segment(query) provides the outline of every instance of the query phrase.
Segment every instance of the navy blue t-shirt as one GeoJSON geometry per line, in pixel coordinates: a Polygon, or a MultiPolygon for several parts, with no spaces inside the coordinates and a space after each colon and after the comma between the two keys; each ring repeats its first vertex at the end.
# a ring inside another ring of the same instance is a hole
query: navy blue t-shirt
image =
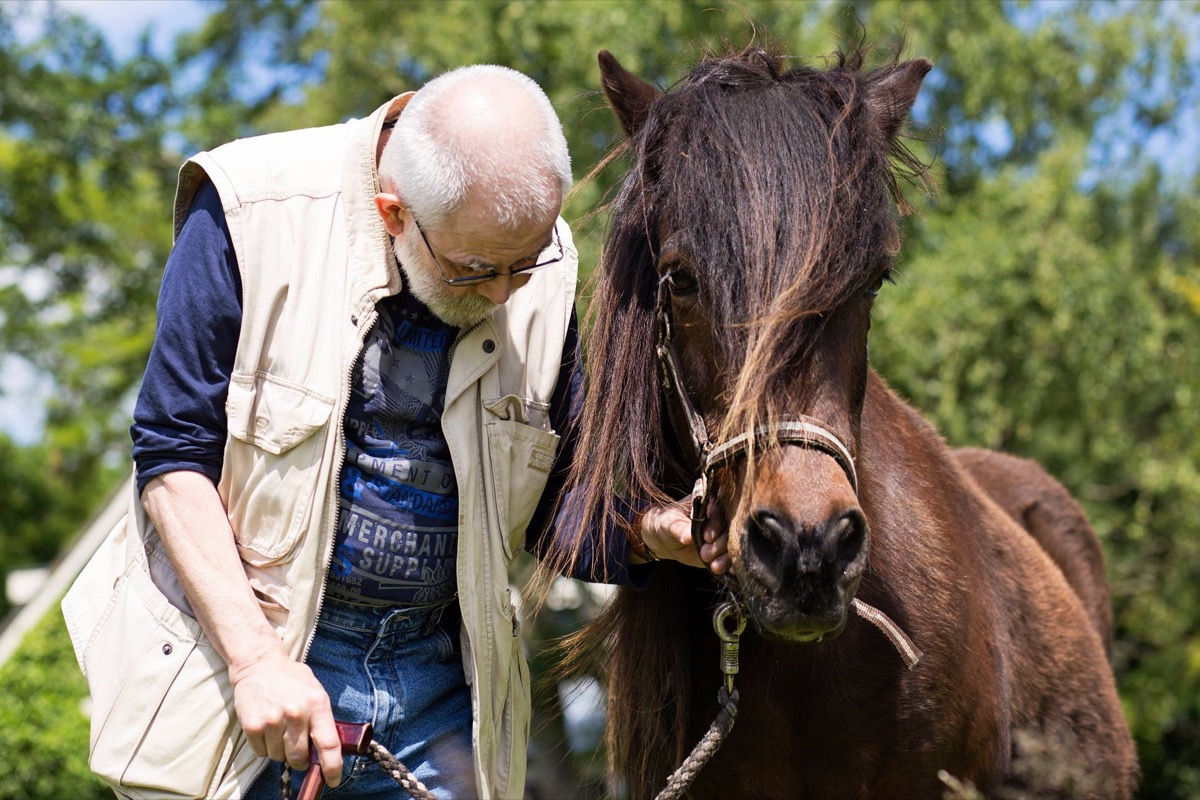
{"type": "Polygon", "coordinates": [[[458,329],[442,321],[408,291],[378,302],[379,318],[365,339],[363,351],[352,375],[351,393],[345,419],[346,453],[341,475],[337,544],[328,584],[330,596],[353,602],[414,606],[438,603],[454,596],[456,585],[455,559],[458,535],[458,491],[452,459],[441,426],[449,368],[450,349],[458,329]]]}
{"type": "MultiPolygon", "coordinates": [[[[239,337],[242,307],[240,272],[218,193],[208,181],[196,195],[166,265],[159,297],[156,335],[135,408],[131,434],[139,494],[152,477],[180,470],[197,471],[216,483],[220,480],[227,429],[225,402],[239,337]]],[[[382,470],[389,481],[408,467],[410,480],[421,479],[420,491],[432,488],[428,482],[448,480],[445,470],[435,475],[432,465],[418,466],[410,455],[429,456],[417,438],[388,425],[388,397],[417,404],[407,417],[416,429],[431,430],[430,414],[440,414],[446,384],[439,378],[441,389],[397,392],[385,389],[380,399],[369,400],[361,358],[351,381],[362,381],[363,392],[352,397],[347,419],[347,459],[357,465],[370,464],[371,452],[392,452],[397,458],[382,470]]],[[[570,494],[564,497],[558,520],[554,518],[557,497],[562,493],[576,444],[575,422],[581,410],[583,382],[576,320],[573,314],[564,345],[564,360],[550,405],[550,425],[563,435],[544,493],[528,527],[526,547],[541,555],[556,532],[578,531],[570,494]]],[[[419,559],[416,570],[438,570],[437,559],[454,559],[444,551],[457,548],[447,539],[415,540],[392,538],[405,525],[438,535],[437,513],[422,520],[392,518],[384,529],[368,523],[366,515],[343,503],[338,533],[357,536],[363,550],[337,549],[329,581],[354,574],[354,558],[381,579],[392,571],[393,563],[380,564],[381,551],[419,559]]],[[[581,579],[643,585],[649,567],[628,567],[628,544],[623,535],[608,535],[604,552],[596,552],[600,525],[591,525],[592,537],[572,575],[581,579]]],[[[457,330],[425,317],[422,332],[405,327],[404,309],[419,316],[423,305],[405,292],[382,303],[380,319],[389,318],[392,329],[381,334],[390,344],[414,355],[422,346],[457,330]]],[[[362,474],[349,486],[348,497],[373,480],[377,497],[388,497],[397,490],[362,474]]],[[[425,496],[449,502],[448,494],[428,491],[425,496]]],[[[413,585],[412,598],[395,602],[415,602],[421,587],[413,585]]],[[[438,373],[449,367],[441,362],[427,369],[438,373]]],[[[374,515],[382,507],[368,504],[363,511],[374,515]]],[[[435,579],[420,584],[428,590],[441,582],[435,579]]],[[[442,597],[446,587],[422,595],[442,597]]],[[[408,372],[387,380],[407,382],[408,372]]],[[[424,510],[437,508],[434,502],[425,502],[424,510]]],[[[401,574],[411,575],[407,560],[401,574]]],[[[373,357],[368,346],[362,358],[373,357]]]]}

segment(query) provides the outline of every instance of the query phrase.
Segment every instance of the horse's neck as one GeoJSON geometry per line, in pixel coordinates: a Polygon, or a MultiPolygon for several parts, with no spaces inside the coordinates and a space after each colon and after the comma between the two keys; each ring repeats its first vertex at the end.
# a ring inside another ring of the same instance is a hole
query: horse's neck
{"type": "Polygon", "coordinates": [[[875,472],[883,480],[926,475],[933,471],[947,471],[952,473],[954,484],[962,483],[962,475],[941,435],[922,414],[902,399],[874,370],[869,370],[858,444],[859,471],[875,472]]]}
{"type": "Polygon", "coordinates": [[[980,571],[987,537],[985,533],[996,511],[979,494],[934,426],[890,389],[874,372],[869,378],[860,432],[857,457],[861,491],[859,498],[870,527],[870,561],[858,597],[880,608],[915,639],[938,635],[932,624],[951,629],[957,624],[952,618],[973,617],[979,592],[961,593],[962,585],[984,586],[989,577],[980,571]]]}

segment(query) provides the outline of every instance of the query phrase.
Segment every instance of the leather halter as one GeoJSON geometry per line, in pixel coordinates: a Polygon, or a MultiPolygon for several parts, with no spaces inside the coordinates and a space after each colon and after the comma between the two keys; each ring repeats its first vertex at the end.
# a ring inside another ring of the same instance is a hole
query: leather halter
{"type": "Polygon", "coordinates": [[[792,445],[820,451],[832,457],[845,473],[857,497],[858,480],[853,458],[848,447],[833,433],[816,419],[803,415],[761,426],[714,445],[710,438],[703,418],[689,396],[681,380],[672,340],[672,326],[665,275],[659,281],[657,296],[658,340],[656,350],[659,359],[664,392],[673,391],[682,409],[699,464],[699,476],[694,487],[691,515],[693,542],[698,551],[701,545],[709,497],[715,485],[715,470],[731,463],[752,447],[792,445]]]}

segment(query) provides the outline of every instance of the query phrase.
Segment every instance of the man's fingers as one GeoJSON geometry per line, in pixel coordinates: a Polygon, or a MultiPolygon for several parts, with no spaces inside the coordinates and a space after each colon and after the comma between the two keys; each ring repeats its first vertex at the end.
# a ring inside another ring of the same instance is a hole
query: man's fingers
{"type": "Polygon", "coordinates": [[[341,751],[341,745],[331,712],[327,714],[314,715],[312,728],[310,734],[312,742],[318,753],[319,764],[326,782],[331,789],[340,784],[343,767],[343,757],[341,751]]]}
{"type": "Polygon", "coordinates": [[[714,499],[709,505],[710,520],[703,530],[703,542],[699,555],[695,552],[690,515],[682,504],[651,508],[642,516],[641,529],[643,539],[651,550],[663,557],[668,557],[682,563],[701,568],[706,566],[716,574],[724,573],[730,567],[727,552],[728,536],[718,507],[714,499]]]}
{"type": "Polygon", "coordinates": [[[308,768],[310,762],[309,755],[309,729],[306,720],[298,720],[289,725],[282,738],[286,760],[291,768],[300,771],[308,768]]]}
{"type": "Polygon", "coordinates": [[[266,754],[270,759],[281,762],[287,760],[287,752],[283,732],[275,727],[268,727],[263,732],[263,737],[265,742],[266,754]]]}
{"type": "Polygon", "coordinates": [[[687,545],[692,544],[691,527],[690,518],[684,517],[680,519],[673,520],[670,526],[670,533],[680,544],[687,545]]]}
{"type": "Polygon", "coordinates": [[[725,572],[729,565],[729,554],[723,550],[718,551],[714,545],[710,544],[705,544],[701,551],[701,557],[709,569],[716,574],[721,574],[725,572]]]}
{"type": "Polygon", "coordinates": [[[247,740],[253,752],[260,757],[270,757],[264,736],[260,733],[252,733],[246,730],[247,740]]]}
{"type": "Polygon", "coordinates": [[[722,574],[727,570],[730,564],[730,558],[728,554],[728,536],[725,532],[718,535],[714,532],[711,537],[707,535],[710,531],[706,531],[706,537],[707,543],[701,547],[701,557],[711,571],[715,574],[722,574]]]}

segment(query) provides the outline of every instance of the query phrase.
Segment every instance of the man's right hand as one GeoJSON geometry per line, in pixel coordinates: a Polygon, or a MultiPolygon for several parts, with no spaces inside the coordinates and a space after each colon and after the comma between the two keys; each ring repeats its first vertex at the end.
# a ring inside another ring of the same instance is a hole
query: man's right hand
{"type": "Polygon", "coordinates": [[[281,652],[243,666],[230,667],[230,678],[234,688],[234,707],[254,754],[287,763],[296,771],[309,768],[309,742],[316,749],[325,781],[331,789],[341,783],[343,758],[329,697],[308,666],[292,660],[281,652]]]}
{"type": "Polygon", "coordinates": [[[316,748],[327,785],[338,786],[344,762],[328,696],[308,666],[291,660],[264,614],[246,576],[224,506],[214,484],[201,473],[177,470],[151,479],[141,494],[144,508],[157,529],[169,559],[205,634],[226,662],[234,689],[234,709],[255,754],[286,762],[295,770],[308,769],[310,740],[316,748]]]}

